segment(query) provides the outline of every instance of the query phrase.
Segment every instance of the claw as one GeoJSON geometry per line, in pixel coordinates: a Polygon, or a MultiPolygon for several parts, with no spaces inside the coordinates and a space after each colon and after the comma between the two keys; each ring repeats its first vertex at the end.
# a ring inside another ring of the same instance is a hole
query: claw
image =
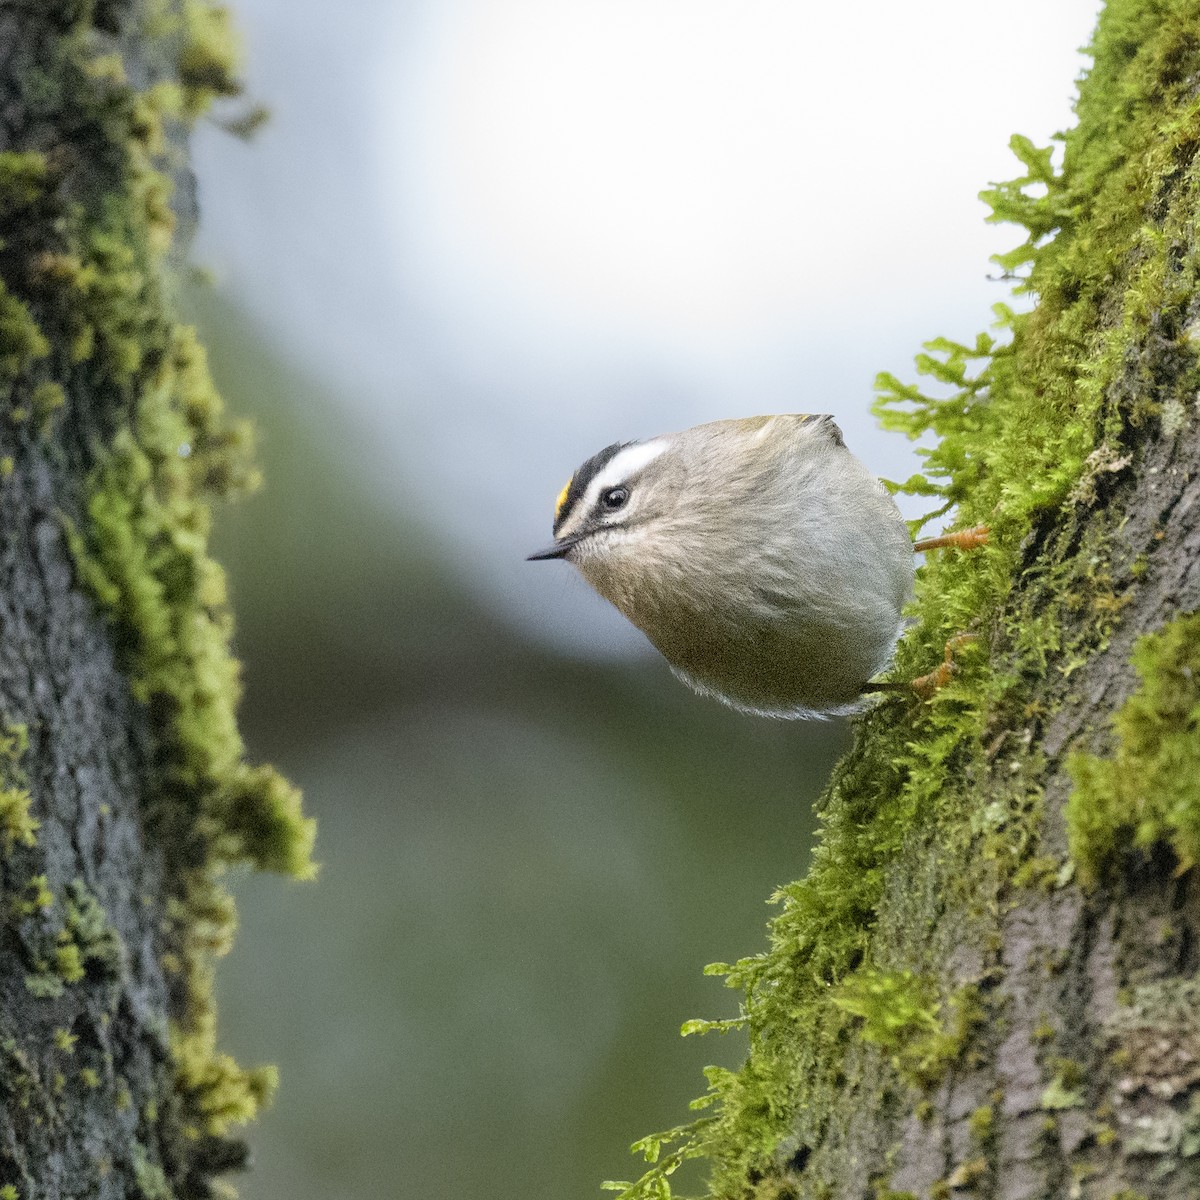
{"type": "Polygon", "coordinates": [[[978,635],[971,633],[961,633],[949,639],[946,644],[943,662],[931,672],[912,680],[910,686],[922,699],[929,699],[939,690],[950,682],[959,669],[954,657],[956,651],[978,640],[978,635]]]}
{"type": "Polygon", "coordinates": [[[988,544],[989,527],[985,525],[978,525],[970,528],[918,541],[914,545],[914,553],[944,548],[954,548],[965,551],[976,549],[988,544]]]}

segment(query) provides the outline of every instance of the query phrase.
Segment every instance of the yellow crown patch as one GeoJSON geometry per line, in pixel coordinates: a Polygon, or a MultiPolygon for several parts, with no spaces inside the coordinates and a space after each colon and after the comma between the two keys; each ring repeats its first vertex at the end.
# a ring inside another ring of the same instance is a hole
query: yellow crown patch
{"type": "Polygon", "coordinates": [[[562,489],[556,499],[554,513],[556,520],[561,514],[567,499],[573,476],[562,489]]]}

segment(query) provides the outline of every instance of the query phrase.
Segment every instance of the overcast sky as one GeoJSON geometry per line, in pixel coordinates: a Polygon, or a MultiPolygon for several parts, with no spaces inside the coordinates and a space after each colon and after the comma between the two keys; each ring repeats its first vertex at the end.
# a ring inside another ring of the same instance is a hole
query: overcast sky
{"type": "Polygon", "coordinates": [[[940,334],[971,339],[1006,292],[989,278],[989,255],[1020,240],[1013,229],[985,225],[979,189],[1018,170],[1006,143],[1018,131],[1042,144],[1071,121],[1070,103],[1099,0],[1014,0],[1003,9],[970,0],[820,5],[793,0],[356,0],[332,7],[317,0],[238,0],[252,96],[273,108],[274,122],[249,146],[207,125],[196,137],[203,215],[196,256],[300,366],[324,378],[355,423],[371,484],[435,532],[467,582],[526,624],[582,651],[635,648],[643,643],[559,564],[524,564],[523,554],[546,541],[553,499],[577,463],[610,441],[647,436],[719,417],[770,411],[832,411],[853,449],[881,474],[904,477],[917,465],[905,441],[877,431],[868,411],[877,370],[908,376],[919,342],[940,334]]]}

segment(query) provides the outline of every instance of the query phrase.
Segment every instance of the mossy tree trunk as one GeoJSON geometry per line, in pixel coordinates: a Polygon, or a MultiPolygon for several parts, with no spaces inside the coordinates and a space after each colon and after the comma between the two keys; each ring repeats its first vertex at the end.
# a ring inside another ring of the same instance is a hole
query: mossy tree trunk
{"type": "Polygon", "coordinates": [[[194,338],[173,316],[171,247],[192,206],[185,151],[188,125],[216,96],[236,91],[226,13],[195,0],[0,0],[0,1198],[208,1196],[218,1175],[242,1163],[245,1147],[227,1131],[251,1116],[271,1085],[271,1070],[244,1071],[215,1050],[209,973],[232,928],[232,908],[216,879],[225,865],[239,860],[304,875],[312,834],[293,791],[268,769],[247,766],[233,716],[237,686],[221,572],[206,556],[209,498],[253,481],[245,429],[225,421],[194,338]]]}
{"type": "Polygon", "coordinates": [[[962,524],[989,523],[991,545],[970,554],[943,553],[920,572],[916,623],[897,652],[897,679],[928,673],[957,632],[975,632],[952,682],[928,701],[887,700],[857,722],[856,742],[822,802],[822,838],[807,878],[782,890],[770,951],[719,970],[743,993],[751,1056],[739,1072],[710,1071],[709,1115],[639,1146],[654,1166],[625,1196],[668,1196],[673,1171],[690,1157],[709,1160],[714,1195],[777,1200],[1119,1198],[1200,1197],[1200,152],[1200,0],[1108,0],[1061,155],[1013,139],[1026,174],[985,194],[999,219],[1024,225],[1028,240],[1000,261],[1035,304],[1026,314],[997,309],[1005,336],[966,346],[935,340],[917,366],[940,383],[935,396],[882,376],[879,410],[886,424],[939,439],[915,492],[937,491],[962,524]]]}

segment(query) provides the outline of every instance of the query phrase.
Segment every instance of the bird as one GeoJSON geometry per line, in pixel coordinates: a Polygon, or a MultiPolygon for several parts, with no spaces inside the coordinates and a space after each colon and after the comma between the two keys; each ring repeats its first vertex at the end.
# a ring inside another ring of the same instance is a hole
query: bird
{"type": "Polygon", "coordinates": [[[914,551],[949,546],[969,548],[987,539],[984,526],[914,544],[905,521],[887,489],[847,447],[836,421],[828,414],[777,414],[715,421],[643,441],[616,442],[584,461],[555,501],[552,545],[528,556],[530,560],[566,560],[647,637],[679,677],[697,692],[749,713],[781,718],[825,717],[852,712],[864,705],[870,681],[890,663],[914,586],[914,551]]]}

